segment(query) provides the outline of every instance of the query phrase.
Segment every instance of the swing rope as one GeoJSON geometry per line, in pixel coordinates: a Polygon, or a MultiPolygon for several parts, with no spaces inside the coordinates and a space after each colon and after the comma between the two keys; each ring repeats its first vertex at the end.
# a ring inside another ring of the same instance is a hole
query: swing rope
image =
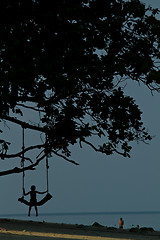
{"type": "Polygon", "coordinates": [[[25,148],[24,143],[24,127],[22,127],[22,156],[21,165],[23,169],[22,176],[22,195],[24,198],[24,191],[23,191],[25,184],[25,178],[24,163],[24,152],[25,148]]]}
{"type": "MultiPolygon", "coordinates": [[[[49,167],[48,160],[48,152],[46,155],[46,176],[47,190],[47,194],[49,191],[49,175],[48,171],[49,167]]],[[[46,133],[46,135],[46,147],[47,145],[48,138],[46,133]]]]}
{"type": "Polygon", "coordinates": [[[47,194],[49,191],[49,183],[48,178],[49,180],[48,173],[49,166],[48,163],[48,156],[46,156],[46,175],[47,189],[47,194]]]}

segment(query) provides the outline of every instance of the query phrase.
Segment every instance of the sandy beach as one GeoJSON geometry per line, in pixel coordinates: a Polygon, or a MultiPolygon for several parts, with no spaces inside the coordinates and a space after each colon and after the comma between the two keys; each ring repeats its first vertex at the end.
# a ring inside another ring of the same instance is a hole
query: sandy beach
{"type": "Polygon", "coordinates": [[[51,239],[62,240],[77,240],[81,239],[86,240],[119,240],[117,239],[125,240],[129,239],[140,240],[148,239],[152,240],[156,239],[160,239],[160,232],[155,232],[152,228],[134,229],[123,229],[109,228],[102,226],[98,226],[98,224],[93,226],[76,225],[66,224],[61,224],[41,222],[26,221],[7,219],[0,219],[0,239],[7,240],[13,239],[14,240],[34,240],[38,239],[47,240],[51,239]]]}

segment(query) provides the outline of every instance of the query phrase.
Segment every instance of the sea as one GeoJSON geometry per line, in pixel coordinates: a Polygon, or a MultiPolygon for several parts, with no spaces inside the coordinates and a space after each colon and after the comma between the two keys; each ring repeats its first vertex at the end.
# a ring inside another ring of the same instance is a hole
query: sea
{"type": "Polygon", "coordinates": [[[142,227],[150,227],[157,231],[160,231],[160,212],[153,212],[79,212],[75,213],[71,212],[65,213],[39,213],[39,217],[36,217],[34,211],[29,218],[26,214],[8,214],[0,215],[0,218],[14,219],[21,220],[36,221],[41,222],[56,223],[73,224],[90,226],[94,224],[96,222],[104,226],[118,228],[118,224],[120,217],[122,217],[124,221],[124,229],[128,229],[133,228],[139,225],[140,229],[142,227]]]}

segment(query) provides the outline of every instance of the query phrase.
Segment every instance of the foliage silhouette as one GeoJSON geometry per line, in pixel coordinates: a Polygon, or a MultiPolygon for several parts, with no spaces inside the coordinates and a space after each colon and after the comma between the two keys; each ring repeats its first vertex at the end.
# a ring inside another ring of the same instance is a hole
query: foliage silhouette
{"type": "MultiPolygon", "coordinates": [[[[1,122],[8,121],[29,129],[45,133],[47,137],[47,142],[26,148],[25,152],[35,149],[41,149],[45,154],[36,161],[27,166],[25,170],[33,169],[43,158],[47,154],[55,154],[73,163],[78,164],[70,159],[70,146],[79,143],[81,148],[83,143],[87,144],[96,151],[109,155],[115,152],[129,158],[131,147],[130,143],[135,140],[147,142],[151,140],[151,136],[147,132],[142,123],[140,110],[132,97],[124,95],[124,91],[121,82],[133,81],[142,82],[152,91],[159,91],[160,75],[159,67],[160,51],[160,22],[157,18],[158,10],[147,7],[138,0],[125,1],[121,0],[58,0],[53,2],[48,0],[1,0],[0,5],[0,18],[1,23],[0,34],[0,116],[1,122]],[[39,113],[39,121],[33,124],[24,120],[23,115],[26,109],[39,113]],[[92,142],[93,136],[101,139],[101,144],[96,145],[92,142]]],[[[3,160],[7,158],[22,157],[23,151],[9,154],[9,143],[2,137],[0,143],[1,149],[0,156],[3,160]]],[[[2,175],[21,172],[22,168],[16,168],[0,173],[2,175]]]]}

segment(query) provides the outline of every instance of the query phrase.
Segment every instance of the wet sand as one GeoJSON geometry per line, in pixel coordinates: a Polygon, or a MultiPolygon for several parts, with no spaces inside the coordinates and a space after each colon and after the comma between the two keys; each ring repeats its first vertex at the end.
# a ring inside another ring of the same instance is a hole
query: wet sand
{"type": "Polygon", "coordinates": [[[41,222],[26,221],[7,219],[0,219],[0,240],[40,240],[47,240],[51,239],[60,240],[77,240],[81,239],[86,240],[129,240],[127,239],[142,240],[147,239],[149,240],[160,239],[160,232],[157,232],[150,228],[136,229],[123,229],[109,228],[102,226],[97,225],[93,226],[76,225],[68,224],[61,224],[41,222]]]}

